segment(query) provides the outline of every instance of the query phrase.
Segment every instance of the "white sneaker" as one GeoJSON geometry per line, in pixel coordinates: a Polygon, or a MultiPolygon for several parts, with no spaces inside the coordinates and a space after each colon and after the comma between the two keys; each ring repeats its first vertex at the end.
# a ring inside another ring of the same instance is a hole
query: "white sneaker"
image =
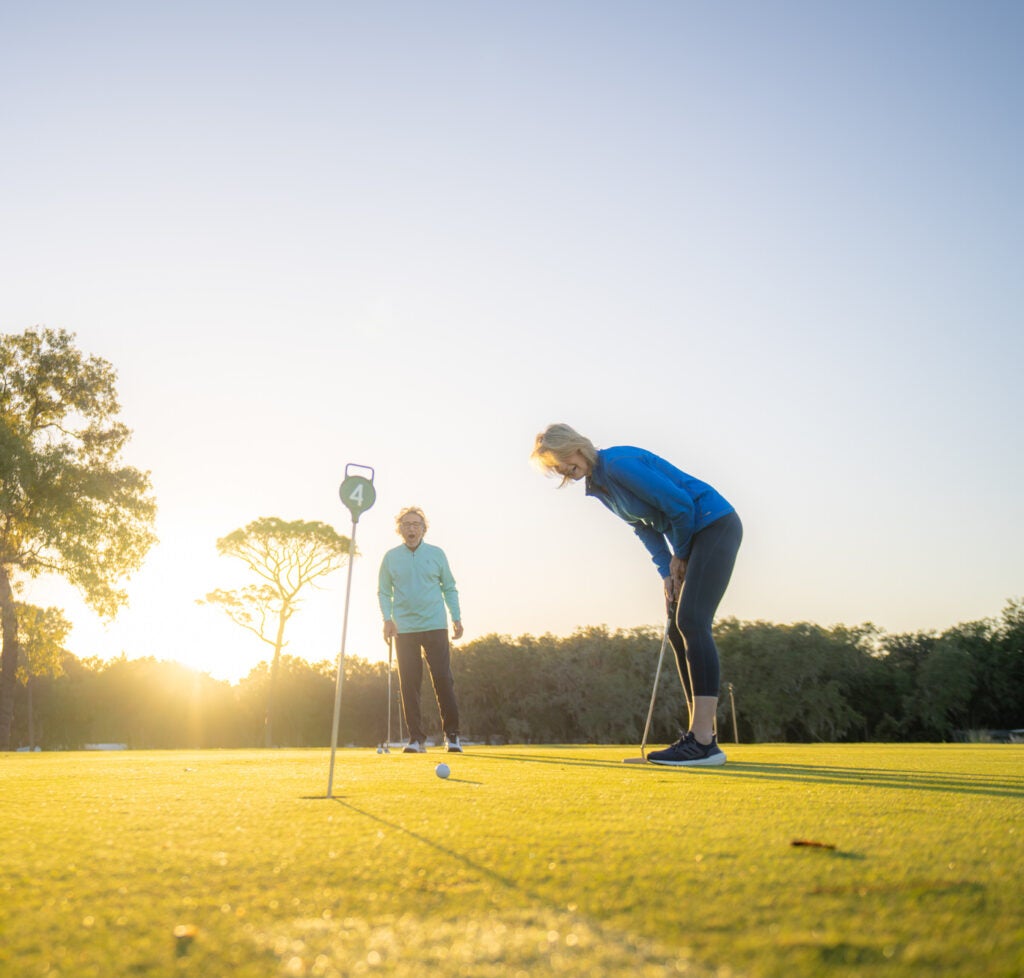
{"type": "Polygon", "coordinates": [[[451,752],[462,753],[463,749],[458,736],[450,737],[446,736],[445,738],[446,742],[446,751],[451,752]]]}
{"type": "Polygon", "coordinates": [[[422,741],[410,740],[407,746],[403,750],[404,753],[426,753],[427,749],[425,743],[422,741]]]}

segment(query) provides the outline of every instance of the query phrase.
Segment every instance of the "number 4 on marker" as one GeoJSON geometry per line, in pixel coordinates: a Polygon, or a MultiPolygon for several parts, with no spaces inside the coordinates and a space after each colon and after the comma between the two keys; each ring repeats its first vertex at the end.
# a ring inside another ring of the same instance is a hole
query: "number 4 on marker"
{"type": "Polygon", "coordinates": [[[376,493],[371,480],[361,476],[347,474],[340,487],[339,493],[342,501],[352,514],[353,522],[357,522],[360,515],[371,507],[375,501],[376,493]]]}

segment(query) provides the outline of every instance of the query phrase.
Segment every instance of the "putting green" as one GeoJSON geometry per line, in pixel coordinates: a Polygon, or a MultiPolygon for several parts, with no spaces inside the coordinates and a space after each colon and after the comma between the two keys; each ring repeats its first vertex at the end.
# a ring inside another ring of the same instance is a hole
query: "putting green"
{"type": "Polygon", "coordinates": [[[0,841],[5,859],[0,884],[0,973],[9,976],[162,976],[523,975],[920,976],[939,974],[1016,977],[1024,972],[1024,904],[1018,875],[1024,862],[1024,747],[995,745],[725,745],[728,765],[696,770],[624,764],[634,747],[468,747],[466,754],[379,755],[373,750],[338,751],[332,799],[327,799],[328,750],[0,754],[0,841]],[[447,781],[434,774],[441,759],[452,767],[447,781]]]}

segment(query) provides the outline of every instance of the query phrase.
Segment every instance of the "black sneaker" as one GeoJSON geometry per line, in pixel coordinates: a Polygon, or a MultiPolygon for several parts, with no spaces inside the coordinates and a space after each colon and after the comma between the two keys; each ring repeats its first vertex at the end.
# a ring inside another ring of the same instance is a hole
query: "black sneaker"
{"type": "Polygon", "coordinates": [[[411,740],[403,750],[404,753],[426,753],[426,746],[423,741],[411,740]]]}
{"type": "Polygon", "coordinates": [[[451,752],[462,753],[463,751],[458,735],[452,736],[447,736],[446,734],[445,739],[447,752],[451,752]]]}
{"type": "Polygon", "coordinates": [[[709,745],[700,744],[691,732],[689,732],[674,744],[662,750],[649,753],[646,760],[657,764],[677,766],[719,766],[725,764],[726,756],[717,744],[717,738],[713,737],[709,745]]]}

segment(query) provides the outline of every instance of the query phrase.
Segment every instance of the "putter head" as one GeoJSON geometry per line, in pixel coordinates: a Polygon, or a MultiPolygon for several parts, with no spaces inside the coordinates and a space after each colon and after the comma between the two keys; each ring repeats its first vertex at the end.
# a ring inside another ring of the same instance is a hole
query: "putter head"
{"type": "Polygon", "coordinates": [[[623,759],[623,763],[630,764],[642,764],[647,763],[646,757],[643,756],[639,757],[632,757],[623,759]]]}

